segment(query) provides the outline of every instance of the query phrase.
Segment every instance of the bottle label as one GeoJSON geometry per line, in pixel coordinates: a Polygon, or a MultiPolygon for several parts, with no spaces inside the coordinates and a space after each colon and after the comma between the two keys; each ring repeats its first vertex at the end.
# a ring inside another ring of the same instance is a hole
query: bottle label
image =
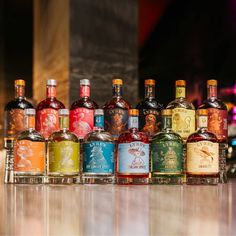
{"type": "Polygon", "coordinates": [[[104,113],[105,121],[105,130],[109,132],[113,135],[114,138],[118,138],[121,133],[127,130],[128,130],[128,119],[129,115],[128,114],[128,110],[119,109],[115,108],[117,109],[109,109],[105,110],[105,115],[104,113]]]}
{"type": "Polygon", "coordinates": [[[139,127],[140,131],[145,132],[148,136],[152,136],[157,133],[161,131],[161,127],[162,125],[160,113],[156,110],[146,109],[142,109],[140,110],[139,123],[139,127]]]}
{"type": "Polygon", "coordinates": [[[73,173],[71,174],[79,172],[79,143],[78,143],[71,141],[62,141],[58,142],[50,142],[49,145],[49,172],[51,173],[55,172],[60,173],[69,173],[67,174],[73,173]]]}
{"type": "Polygon", "coordinates": [[[198,119],[198,127],[205,128],[207,128],[208,124],[208,116],[199,116],[198,119]]]}
{"type": "Polygon", "coordinates": [[[138,128],[136,129],[140,128],[138,126],[138,116],[130,116],[128,120],[128,128],[138,128]]]}
{"type": "Polygon", "coordinates": [[[83,144],[83,172],[90,173],[108,173],[106,174],[114,173],[114,144],[112,143],[95,141],[91,141],[93,142],[83,144]]]}
{"type": "Polygon", "coordinates": [[[149,144],[148,144],[141,142],[135,141],[137,142],[118,144],[118,172],[125,175],[128,174],[145,174],[149,173],[149,144]]]}
{"type": "Polygon", "coordinates": [[[219,144],[208,141],[201,141],[199,142],[191,143],[187,143],[187,171],[188,173],[197,174],[214,173],[218,173],[219,169],[219,144]]]}
{"type": "Polygon", "coordinates": [[[227,111],[225,110],[221,110],[213,108],[208,108],[208,130],[216,135],[218,139],[226,139],[227,137],[227,111]]]}
{"type": "Polygon", "coordinates": [[[23,109],[13,109],[9,111],[6,111],[5,114],[5,129],[4,134],[5,132],[5,137],[10,137],[14,136],[19,133],[25,130],[26,129],[25,122],[25,114],[23,109]]]}
{"type": "Polygon", "coordinates": [[[14,151],[14,171],[21,172],[37,172],[41,173],[44,172],[45,168],[45,154],[46,150],[45,143],[43,142],[38,142],[26,140],[18,140],[15,142],[14,151]]]}
{"type": "Polygon", "coordinates": [[[178,134],[184,139],[187,139],[189,135],[195,132],[195,110],[191,110],[183,108],[174,108],[172,111],[172,130],[178,134]]]}
{"type": "Polygon", "coordinates": [[[183,144],[173,141],[164,141],[166,142],[153,143],[151,146],[151,151],[152,161],[153,165],[152,170],[154,173],[163,173],[163,174],[167,173],[172,174],[178,174],[182,173],[183,169],[183,144]]]}
{"type": "Polygon", "coordinates": [[[180,97],[185,98],[186,96],[186,88],[184,87],[176,87],[176,98],[182,98],[180,97]]]}
{"type": "Polygon", "coordinates": [[[94,120],[94,126],[97,127],[104,128],[104,116],[102,115],[95,115],[94,120]]]}
{"type": "Polygon", "coordinates": [[[58,111],[54,109],[50,108],[49,108],[38,111],[37,110],[36,119],[36,130],[40,132],[45,138],[47,138],[54,132],[58,130],[59,130],[59,124],[58,111]]]}
{"type": "Polygon", "coordinates": [[[77,136],[80,139],[84,139],[84,138],[87,134],[93,130],[94,124],[94,110],[85,108],[77,108],[75,109],[70,111],[70,131],[74,132],[77,136]]]}

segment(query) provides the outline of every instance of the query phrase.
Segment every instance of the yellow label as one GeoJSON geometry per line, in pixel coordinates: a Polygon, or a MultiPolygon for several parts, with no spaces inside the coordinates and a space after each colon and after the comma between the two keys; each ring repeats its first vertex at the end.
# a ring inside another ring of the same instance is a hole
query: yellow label
{"type": "Polygon", "coordinates": [[[191,143],[187,143],[187,173],[198,174],[207,174],[218,173],[219,169],[219,144],[208,141],[199,141],[201,142],[191,143]]]}
{"type": "Polygon", "coordinates": [[[176,87],[176,98],[184,97],[185,99],[186,96],[185,87],[176,87]]]}
{"type": "Polygon", "coordinates": [[[195,132],[195,110],[191,110],[183,108],[176,108],[172,110],[172,130],[180,135],[183,139],[187,139],[189,135],[195,132]]]}

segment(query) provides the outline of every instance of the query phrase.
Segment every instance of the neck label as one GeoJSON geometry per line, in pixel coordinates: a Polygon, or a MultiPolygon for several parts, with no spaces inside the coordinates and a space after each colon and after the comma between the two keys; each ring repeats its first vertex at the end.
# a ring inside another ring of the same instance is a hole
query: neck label
{"type": "Polygon", "coordinates": [[[186,96],[186,94],[185,87],[176,87],[176,98],[185,98],[186,96]]]}
{"type": "Polygon", "coordinates": [[[104,126],[104,116],[102,115],[96,115],[94,118],[94,127],[98,128],[102,128],[103,130],[104,126]]]}
{"type": "Polygon", "coordinates": [[[137,128],[138,130],[138,117],[136,116],[130,116],[129,119],[128,123],[128,127],[129,129],[132,128],[137,128]]]}
{"type": "Polygon", "coordinates": [[[198,119],[198,127],[201,128],[207,128],[208,126],[208,117],[206,116],[199,116],[198,119]]]}

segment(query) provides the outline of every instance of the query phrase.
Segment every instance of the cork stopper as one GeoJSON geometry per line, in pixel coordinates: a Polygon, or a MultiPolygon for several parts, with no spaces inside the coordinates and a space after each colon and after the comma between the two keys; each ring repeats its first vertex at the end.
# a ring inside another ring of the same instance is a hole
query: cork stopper
{"type": "Polygon", "coordinates": [[[206,109],[201,109],[197,110],[197,115],[200,116],[207,116],[208,114],[208,110],[206,109]]]}
{"type": "Polygon", "coordinates": [[[25,80],[19,79],[17,80],[15,80],[15,85],[18,86],[25,86],[25,80]]]}
{"type": "Polygon", "coordinates": [[[155,83],[155,80],[151,79],[146,79],[145,81],[145,85],[153,85],[154,87],[155,83]]]}
{"type": "Polygon", "coordinates": [[[67,109],[59,109],[58,114],[61,115],[69,115],[69,110],[67,109]]]}
{"type": "Polygon", "coordinates": [[[137,109],[129,109],[129,115],[132,116],[138,116],[139,114],[139,110],[137,109]]]}
{"type": "Polygon", "coordinates": [[[25,109],[25,115],[35,115],[36,113],[35,109],[31,108],[27,108],[29,109],[25,109]]]}
{"type": "Polygon", "coordinates": [[[87,79],[83,79],[81,80],[80,81],[80,85],[89,86],[90,86],[90,81],[87,79]]]}
{"type": "Polygon", "coordinates": [[[164,116],[171,116],[172,114],[172,110],[170,109],[165,109],[161,110],[161,115],[164,116]]]}
{"type": "Polygon", "coordinates": [[[123,85],[123,80],[121,79],[113,79],[112,82],[113,85],[123,85]]]}
{"type": "Polygon", "coordinates": [[[212,86],[217,86],[217,80],[212,79],[207,81],[207,85],[212,86]]]}
{"type": "Polygon", "coordinates": [[[47,79],[47,85],[50,86],[56,86],[57,85],[57,81],[53,79],[49,79],[48,81],[47,79]]]}
{"type": "Polygon", "coordinates": [[[186,81],[184,80],[178,80],[175,82],[176,86],[186,86],[186,81]]]}
{"type": "Polygon", "coordinates": [[[95,115],[104,115],[104,110],[102,109],[95,109],[94,114],[95,115]]]}

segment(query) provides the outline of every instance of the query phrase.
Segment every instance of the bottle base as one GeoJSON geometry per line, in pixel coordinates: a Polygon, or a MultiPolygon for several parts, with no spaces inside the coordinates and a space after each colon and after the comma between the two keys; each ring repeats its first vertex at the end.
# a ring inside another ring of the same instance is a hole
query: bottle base
{"type": "Polygon", "coordinates": [[[151,184],[170,185],[182,185],[184,182],[184,176],[179,176],[163,175],[165,176],[161,175],[163,176],[153,176],[150,181],[151,184]]]}
{"type": "Polygon", "coordinates": [[[219,183],[223,184],[226,183],[227,183],[227,179],[226,162],[226,153],[228,148],[228,144],[226,143],[220,143],[219,146],[219,183]]]}
{"type": "Polygon", "coordinates": [[[46,179],[46,184],[72,184],[79,183],[77,184],[81,183],[80,178],[79,176],[47,176],[46,179]]]}
{"type": "Polygon", "coordinates": [[[150,180],[147,176],[147,178],[143,178],[139,177],[141,178],[135,177],[136,178],[128,177],[117,177],[116,182],[117,184],[124,185],[145,185],[149,184],[150,180]]]}
{"type": "Polygon", "coordinates": [[[20,176],[22,175],[15,175],[14,178],[14,183],[17,184],[44,184],[45,182],[45,176],[40,176],[24,175],[20,176]]]}
{"type": "Polygon", "coordinates": [[[191,185],[217,185],[219,182],[219,178],[217,177],[191,177],[193,176],[189,177],[187,175],[187,179],[186,184],[191,185]]]}
{"type": "Polygon", "coordinates": [[[82,183],[85,184],[113,184],[115,183],[115,179],[114,175],[106,175],[108,174],[102,175],[91,175],[87,174],[82,176],[82,183]]]}

